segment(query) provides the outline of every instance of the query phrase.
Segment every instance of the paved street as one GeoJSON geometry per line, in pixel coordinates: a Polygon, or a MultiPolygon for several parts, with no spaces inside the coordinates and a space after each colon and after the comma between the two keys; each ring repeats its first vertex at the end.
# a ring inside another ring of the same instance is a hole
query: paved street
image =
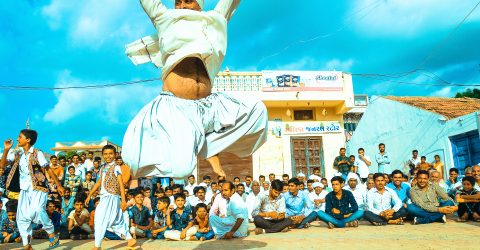
{"type": "MultiPolygon", "coordinates": [[[[150,241],[139,241],[140,245],[137,249],[208,249],[212,250],[231,249],[321,249],[447,249],[480,249],[479,242],[473,238],[480,236],[480,223],[457,223],[451,220],[446,224],[437,223],[426,225],[415,225],[408,224],[401,226],[374,227],[362,222],[359,228],[336,229],[332,230],[327,229],[325,224],[318,222],[314,222],[309,229],[295,230],[285,233],[256,235],[252,235],[244,239],[196,242],[150,241]]],[[[91,249],[93,245],[93,240],[78,241],[64,240],[58,249],[91,249]]],[[[125,249],[126,243],[122,241],[104,241],[104,249],[125,249]]],[[[48,245],[47,241],[34,240],[34,249],[46,249],[48,245]]],[[[21,247],[20,243],[19,244],[1,245],[2,249],[9,249],[21,247]]]]}

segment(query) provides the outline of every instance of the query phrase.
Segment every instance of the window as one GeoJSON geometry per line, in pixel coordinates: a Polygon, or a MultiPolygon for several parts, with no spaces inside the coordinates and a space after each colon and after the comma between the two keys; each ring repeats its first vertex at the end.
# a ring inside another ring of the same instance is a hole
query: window
{"type": "Polygon", "coordinates": [[[368,96],[366,95],[355,95],[354,98],[354,105],[357,106],[367,106],[368,104],[368,96]]]}
{"type": "Polygon", "coordinates": [[[294,110],[294,120],[314,120],[313,114],[313,110],[294,110]]]}

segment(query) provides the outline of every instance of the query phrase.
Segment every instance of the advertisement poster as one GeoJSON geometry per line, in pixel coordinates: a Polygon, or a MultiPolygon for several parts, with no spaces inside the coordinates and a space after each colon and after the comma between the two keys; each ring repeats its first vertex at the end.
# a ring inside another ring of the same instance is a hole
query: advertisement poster
{"type": "Polygon", "coordinates": [[[342,72],[330,71],[262,71],[262,90],[266,92],[279,91],[343,91],[343,81],[342,72]]]}

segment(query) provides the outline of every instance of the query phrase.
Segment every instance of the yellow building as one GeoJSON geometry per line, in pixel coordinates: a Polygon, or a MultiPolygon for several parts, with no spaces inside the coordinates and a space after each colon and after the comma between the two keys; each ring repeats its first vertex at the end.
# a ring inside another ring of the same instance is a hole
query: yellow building
{"type": "MultiPolygon", "coordinates": [[[[269,129],[267,142],[252,156],[244,159],[239,159],[232,155],[226,154],[221,155],[221,160],[230,178],[237,176],[253,175],[255,179],[260,175],[268,176],[269,173],[275,173],[279,179],[285,173],[291,176],[301,172],[308,176],[313,172],[313,168],[319,167],[323,176],[332,177],[335,171],[332,166],[334,159],[338,154],[339,148],[344,147],[346,139],[344,128],[344,114],[356,106],[353,91],[352,78],[350,74],[336,71],[273,71],[251,72],[235,72],[225,71],[218,74],[214,82],[213,91],[227,92],[232,95],[248,95],[262,100],[268,109],[269,129]]],[[[211,173],[208,163],[201,161],[197,171],[199,177],[211,173]]]]}

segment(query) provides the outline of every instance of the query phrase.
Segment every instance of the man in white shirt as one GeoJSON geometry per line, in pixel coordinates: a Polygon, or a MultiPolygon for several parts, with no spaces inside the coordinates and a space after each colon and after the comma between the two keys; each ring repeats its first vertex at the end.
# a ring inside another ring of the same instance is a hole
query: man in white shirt
{"type": "Polygon", "coordinates": [[[315,167],[313,171],[313,175],[312,173],[308,178],[310,180],[314,180],[316,182],[321,182],[322,177],[320,175],[320,169],[319,167],[315,167]]]}
{"type": "Polygon", "coordinates": [[[245,178],[245,182],[242,184],[244,184],[245,192],[247,195],[250,194],[252,187],[252,183],[253,177],[248,175],[245,178]]]}
{"type": "Polygon", "coordinates": [[[190,175],[188,178],[188,184],[183,188],[189,192],[189,196],[194,196],[194,188],[197,187],[195,180],[195,176],[194,175],[190,175]]]}
{"type": "Polygon", "coordinates": [[[421,160],[418,156],[418,149],[417,151],[416,149],[412,151],[412,158],[410,158],[407,162],[408,166],[409,164],[410,173],[413,174],[413,172],[417,167],[420,164],[421,160]]]}
{"type": "Polygon", "coordinates": [[[364,218],[369,221],[374,225],[379,226],[389,224],[395,224],[399,225],[403,224],[403,220],[407,215],[407,211],[404,206],[402,202],[395,191],[385,186],[386,181],[382,173],[376,173],[374,176],[375,187],[368,191],[366,199],[366,210],[364,214],[364,218]]]}
{"type": "Polygon", "coordinates": [[[196,186],[193,191],[194,195],[187,198],[189,206],[193,208],[198,204],[201,203],[207,205],[208,210],[210,209],[211,205],[211,200],[207,199],[206,198],[206,191],[205,187],[201,186],[196,186]]]}
{"type": "Polygon", "coordinates": [[[314,189],[314,191],[309,193],[308,196],[310,200],[314,203],[314,211],[318,212],[318,211],[322,210],[321,211],[325,212],[325,198],[328,193],[328,192],[323,189],[324,188],[323,184],[319,182],[316,182],[311,185],[314,189]]]}
{"type": "Polygon", "coordinates": [[[347,177],[348,183],[343,189],[347,190],[352,192],[357,203],[359,211],[360,210],[364,210],[365,206],[366,189],[363,185],[359,184],[359,178],[357,174],[353,173],[349,173],[347,177]]]}
{"type": "MultiPolygon", "coordinates": [[[[75,153],[72,157],[72,164],[69,166],[74,166],[75,168],[75,174],[76,176],[80,176],[82,183],[86,180],[85,179],[86,169],[84,165],[79,163],[79,156],[76,154],[75,153]]],[[[68,172],[68,167],[66,169],[68,172]]],[[[64,176],[66,176],[65,174],[64,176]]]]}
{"type": "Polygon", "coordinates": [[[253,210],[257,201],[258,196],[261,192],[260,191],[260,183],[256,181],[253,181],[251,191],[247,196],[246,199],[246,203],[248,211],[249,222],[253,222],[253,218],[252,213],[253,210]]]}
{"type": "Polygon", "coordinates": [[[86,158],[83,165],[85,166],[86,170],[87,171],[91,171],[93,168],[93,153],[89,151],[86,154],[86,158]]]}
{"type": "Polygon", "coordinates": [[[355,161],[355,164],[353,165],[357,166],[358,170],[357,170],[359,175],[361,179],[361,183],[364,184],[368,179],[369,171],[370,173],[369,168],[371,164],[371,160],[370,157],[365,155],[365,152],[363,148],[359,148],[358,151],[358,156],[355,161]]]}

